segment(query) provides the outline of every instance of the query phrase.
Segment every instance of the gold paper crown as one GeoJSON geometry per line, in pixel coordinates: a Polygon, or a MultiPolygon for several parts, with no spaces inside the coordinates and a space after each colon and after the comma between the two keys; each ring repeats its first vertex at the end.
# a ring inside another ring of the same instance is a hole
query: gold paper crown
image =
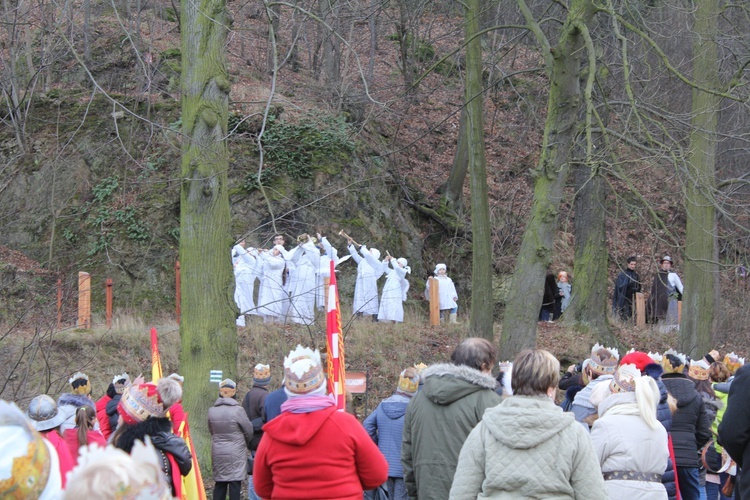
{"type": "Polygon", "coordinates": [[[607,348],[596,343],[592,348],[590,359],[588,366],[596,373],[601,375],[608,374],[614,374],[617,369],[619,358],[619,351],[615,348],[607,348]],[[603,359],[597,352],[603,349],[609,352],[611,356],[608,358],[603,359]]]}
{"type": "Polygon", "coordinates": [[[398,391],[412,394],[417,392],[419,385],[420,378],[419,374],[415,368],[407,368],[401,372],[398,385],[398,391]]]}
{"type": "Polygon", "coordinates": [[[647,355],[657,364],[661,364],[663,356],[661,354],[657,353],[653,353],[649,351],[647,355]]]}
{"type": "Polygon", "coordinates": [[[692,361],[689,367],[688,374],[689,377],[695,380],[709,380],[709,365],[703,360],[699,360],[697,361],[692,361]]]}
{"type": "Polygon", "coordinates": [[[417,371],[418,374],[421,374],[424,369],[428,367],[428,365],[422,362],[419,363],[414,365],[414,367],[417,371]]]}
{"type": "Polygon", "coordinates": [[[71,386],[71,390],[73,394],[83,395],[87,395],[91,393],[91,387],[89,377],[85,374],[81,372],[77,372],[69,379],[69,383],[71,386]],[[83,379],[86,383],[77,387],[72,387],[73,382],[83,379]]]}
{"type": "Polygon", "coordinates": [[[271,377],[270,365],[258,363],[254,368],[254,372],[253,377],[255,383],[261,383],[270,381],[271,377]]]}
{"type": "Polygon", "coordinates": [[[662,362],[662,366],[666,373],[682,373],[687,362],[686,356],[672,349],[668,349],[663,355],[662,362]],[[677,359],[679,364],[675,366],[669,359],[670,356],[677,359]]]}
{"type": "Polygon", "coordinates": [[[284,358],[284,370],[285,374],[284,381],[285,388],[290,392],[294,394],[307,394],[321,387],[325,380],[319,351],[303,347],[299,344],[294,351],[290,352],[289,356],[284,358]]]}
{"type": "Polygon", "coordinates": [[[610,384],[610,390],[613,392],[625,393],[623,392],[634,392],[635,388],[636,380],[640,379],[641,375],[640,370],[633,364],[624,364],[618,368],[610,384]]]}
{"type": "Polygon", "coordinates": [[[745,358],[740,358],[735,352],[731,352],[725,355],[723,362],[733,376],[739,368],[743,366],[745,362],[745,358]]]}

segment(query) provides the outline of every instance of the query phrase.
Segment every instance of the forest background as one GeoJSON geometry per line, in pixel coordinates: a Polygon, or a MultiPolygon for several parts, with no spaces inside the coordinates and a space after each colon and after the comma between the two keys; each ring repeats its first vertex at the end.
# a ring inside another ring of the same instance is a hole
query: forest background
{"type": "MultiPolygon", "coordinates": [[[[185,373],[192,391],[185,404],[201,420],[207,399],[216,395],[203,373],[216,366],[237,377],[260,351],[263,337],[317,341],[321,325],[306,331],[253,325],[237,337],[229,248],[244,235],[252,246],[269,247],[272,234],[324,233],[343,254],[342,228],[360,242],[409,258],[411,290],[406,305],[411,324],[425,323],[424,282],[437,262],[445,262],[457,286],[465,324],[457,330],[419,330],[418,337],[439,357],[463,335],[495,338],[505,358],[530,345],[546,345],[565,360],[581,357],[589,340],[645,349],[670,344],[696,356],[713,347],[747,353],[750,172],[748,165],[748,75],[750,23],[747,2],[627,1],[439,1],[411,0],[251,2],[81,1],[61,4],[29,0],[2,3],[2,128],[0,132],[1,360],[6,373],[2,396],[18,400],[62,389],[67,373],[51,362],[50,350],[84,344],[100,354],[112,334],[57,336],[56,279],[62,279],[64,324],[74,321],[78,270],[92,274],[95,312],[102,316],[105,277],[114,278],[116,312],[129,325],[164,321],[175,302],[174,262],[181,261],[183,313],[173,366],[185,373]],[[609,312],[612,283],[628,256],[636,254],[646,290],[663,254],[671,255],[686,286],[682,330],[666,335],[613,322],[609,312]],[[546,272],[570,273],[575,295],[558,334],[536,324],[546,272]],[[29,377],[37,360],[43,359],[42,377],[29,377]]],[[[340,268],[342,303],[352,296],[355,269],[349,262],[340,268]]],[[[378,353],[408,350],[395,336],[378,353]]],[[[73,372],[81,362],[74,349],[62,364],[73,372]]],[[[379,377],[393,376],[391,365],[379,377]]]]}

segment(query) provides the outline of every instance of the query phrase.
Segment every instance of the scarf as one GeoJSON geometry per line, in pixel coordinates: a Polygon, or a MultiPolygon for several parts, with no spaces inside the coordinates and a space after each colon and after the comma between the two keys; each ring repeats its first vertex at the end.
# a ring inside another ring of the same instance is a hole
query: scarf
{"type": "Polygon", "coordinates": [[[281,405],[281,412],[300,413],[309,413],[325,409],[331,406],[335,406],[335,402],[330,396],[312,395],[305,396],[296,396],[290,398],[281,405]]]}

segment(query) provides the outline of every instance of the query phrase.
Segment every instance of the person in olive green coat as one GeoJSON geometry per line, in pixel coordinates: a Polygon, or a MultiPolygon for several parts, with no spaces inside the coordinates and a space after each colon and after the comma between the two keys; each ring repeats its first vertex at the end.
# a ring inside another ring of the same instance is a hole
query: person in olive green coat
{"type": "Polygon", "coordinates": [[[491,373],[497,357],[497,351],[493,344],[482,338],[467,338],[452,353],[450,364],[439,364],[428,367],[422,373],[424,384],[407,408],[404,425],[401,455],[405,481],[409,498],[439,500],[448,498],[460,451],[465,440],[487,409],[500,404],[501,398],[495,391],[497,383],[491,373]]]}
{"type": "Polygon", "coordinates": [[[244,409],[236,400],[236,383],[230,379],[226,379],[220,383],[220,396],[208,411],[208,427],[211,435],[213,475],[216,482],[213,498],[225,500],[228,488],[230,500],[240,499],[241,489],[241,483],[248,474],[247,454],[249,445],[253,435],[253,427],[248,419],[244,409]]]}

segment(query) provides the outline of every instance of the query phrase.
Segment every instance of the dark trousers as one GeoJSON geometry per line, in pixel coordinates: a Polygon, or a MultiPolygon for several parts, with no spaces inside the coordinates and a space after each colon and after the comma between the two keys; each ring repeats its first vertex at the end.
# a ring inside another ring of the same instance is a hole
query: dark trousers
{"type": "Polygon", "coordinates": [[[213,496],[213,500],[225,500],[227,493],[227,488],[229,491],[229,500],[240,500],[241,496],[241,481],[222,482],[216,481],[213,496]]]}

